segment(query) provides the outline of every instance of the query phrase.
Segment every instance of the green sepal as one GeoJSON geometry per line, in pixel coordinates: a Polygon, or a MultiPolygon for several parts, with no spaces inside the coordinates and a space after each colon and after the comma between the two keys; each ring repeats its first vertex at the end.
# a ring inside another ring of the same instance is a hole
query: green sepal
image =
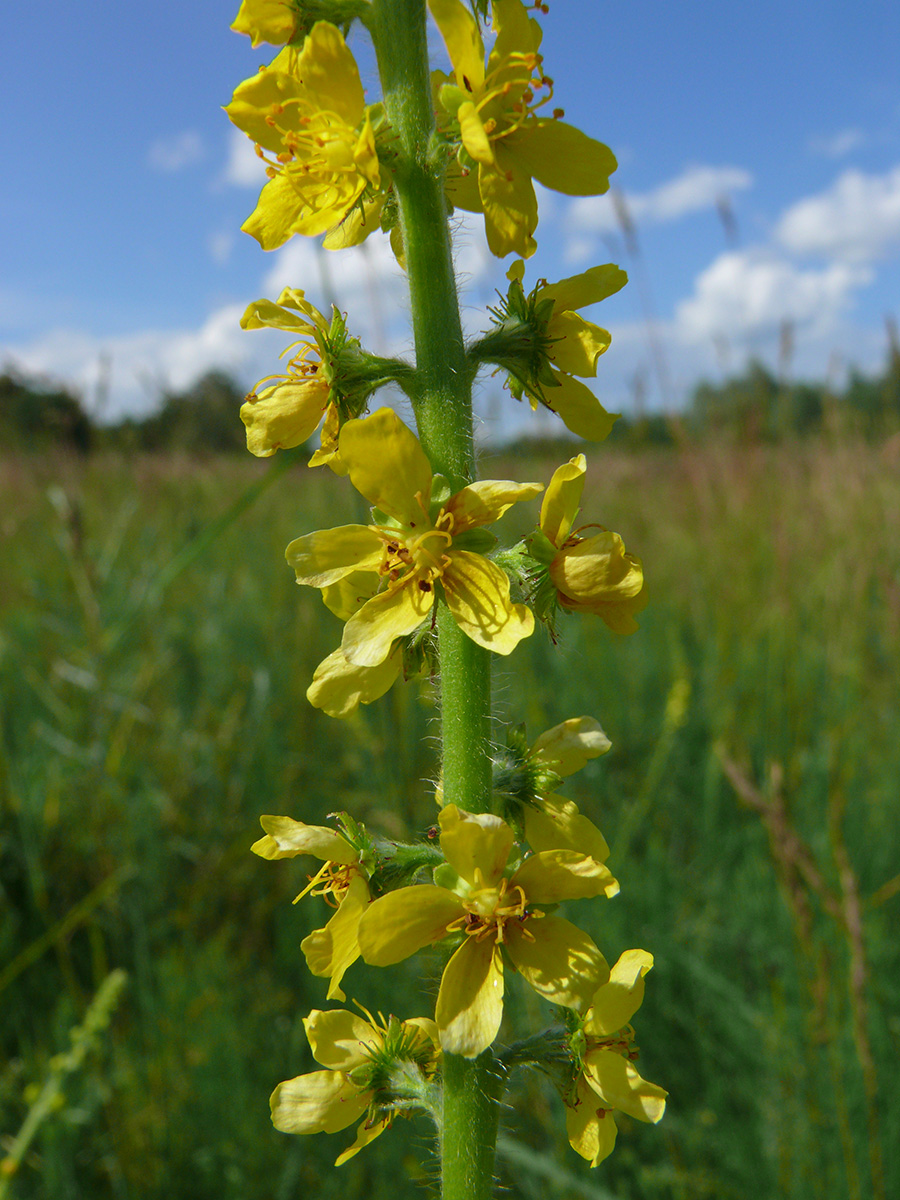
{"type": "Polygon", "coordinates": [[[401,887],[412,885],[422,870],[438,867],[445,861],[438,845],[427,843],[416,843],[412,844],[385,842],[378,846],[377,864],[369,878],[369,886],[374,898],[401,887]]]}
{"type": "Polygon", "coordinates": [[[455,535],[453,541],[453,548],[456,549],[469,551],[485,555],[491,551],[497,544],[497,537],[488,529],[484,527],[477,527],[472,529],[465,530],[455,535]]]}
{"type": "Polygon", "coordinates": [[[524,543],[531,558],[542,564],[549,566],[557,555],[558,549],[543,532],[540,528],[536,528],[531,534],[527,536],[524,543]]]}
{"type": "Polygon", "coordinates": [[[433,880],[436,886],[442,887],[459,895],[468,894],[469,886],[449,863],[443,862],[433,870],[433,880]]]}

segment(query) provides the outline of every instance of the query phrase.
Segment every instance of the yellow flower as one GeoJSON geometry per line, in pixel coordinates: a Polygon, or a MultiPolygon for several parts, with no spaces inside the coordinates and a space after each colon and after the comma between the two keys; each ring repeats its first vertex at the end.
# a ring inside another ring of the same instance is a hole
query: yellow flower
{"type": "Polygon", "coordinates": [[[584,1009],[609,969],[593,940],[568,921],[543,913],[543,907],[574,898],[616,894],[619,886],[605,866],[574,850],[553,850],[527,856],[508,877],[506,871],[514,837],[511,827],[499,818],[488,814],[472,815],[448,804],[440,813],[441,847],[454,878],[455,891],[439,885],[417,885],[397,889],[372,902],[359,926],[360,951],[368,964],[388,966],[448,936],[463,934],[463,940],[444,970],[435,1012],[444,1051],[474,1058],[494,1041],[503,1016],[504,950],[514,968],[548,1001],[578,1010],[584,1009]]]}
{"type": "Polygon", "coordinates": [[[348,662],[372,668],[384,663],[397,639],[413,632],[430,615],[438,588],[460,628],[479,645],[505,655],[533,631],[534,616],[524,605],[511,603],[509,579],[498,566],[466,546],[483,544],[481,527],[497,520],[515,502],[536,496],[542,489],[541,484],[491,480],[472,483],[446,499],[434,497],[432,469],[415,436],[393,411],[384,407],[365,420],[351,420],[341,429],[339,452],[354,485],[375,507],[376,524],[347,526],[313,533],[290,542],[285,554],[301,584],[326,588],[355,571],[377,572],[381,588],[346,621],[341,648],[348,662]]]}
{"type": "Polygon", "coordinates": [[[309,461],[311,466],[327,463],[343,474],[337,450],[337,438],[340,420],[339,410],[333,399],[332,384],[326,376],[322,355],[327,349],[331,324],[316,307],[306,300],[302,290],[285,287],[276,303],[262,298],[249,305],[240,322],[243,329],[277,328],[299,335],[284,353],[293,352],[285,374],[266,377],[258,383],[239,411],[246,428],[248,451],[259,457],[270,457],[278,450],[296,447],[307,440],[325,416],[320,448],[309,461]]]}
{"type": "MultiPolygon", "coordinates": [[[[543,551],[549,560],[549,574],[563,608],[598,615],[615,632],[626,634],[638,629],[633,615],[642,610],[646,603],[646,594],[640,560],[626,552],[621,536],[600,526],[583,526],[573,529],[585,481],[586,459],[580,454],[555,471],[543,499],[540,518],[540,532],[546,540],[543,551]],[[582,531],[593,528],[601,531],[590,536],[581,536],[582,531]]],[[[542,553],[535,539],[532,550],[542,553]]]]}
{"type": "Polygon", "coordinates": [[[299,1134],[332,1133],[342,1130],[366,1114],[366,1119],[359,1125],[355,1142],[337,1158],[335,1165],[341,1165],[391,1126],[396,1114],[409,1108],[409,1098],[392,1086],[398,1069],[405,1069],[421,1087],[434,1078],[440,1053],[436,1023],[424,1017],[401,1022],[394,1017],[377,1021],[364,1009],[368,1021],[346,1010],[314,1011],[303,1021],[313,1055],[327,1069],[306,1074],[278,1084],[270,1100],[273,1125],[282,1132],[299,1134]]]}
{"type": "Polygon", "coordinates": [[[296,6],[288,0],[242,0],[238,14],[231,26],[232,30],[250,36],[253,48],[265,42],[275,45],[282,45],[292,40],[296,30],[296,6]]]}
{"type": "Polygon", "coordinates": [[[225,110],[234,124],[251,138],[267,165],[268,182],[264,187],[255,210],[241,228],[257,239],[264,250],[276,249],[295,233],[313,236],[324,232],[343,220],[367,190],[378,191],[380,171],[371,122],[366,106],[356,63],[338,28],[322,20],[314,25],[299,51],[287,45],[266,68],[239,85],[225,110]]]}
{"type": "Polygon", "coordinates": [[[609,979],[598,989],[584,1017],[582,1028],[584,1040],[579,1073],[571,1103],[567,1107],[567,1130],[571,1146],[595,1167],[612,1152],[616,1137],[614,1111],[618,1110],[637,1120],[656,1124],[664,1114],[667,1091],[643,1080],[633,1064],[639,1055],[633,1044],[634,1034],[629,1022],[643,1000],[644,977],[653,965],[653,957],[644,950],[630,950],[621,955],[609,974],[609,979]]]}
{"type": "Polygon", "coordinates": [[[541,31],[520,0],[493,0],[493,27],[497,35],[485,68],[484,48],[478,23],[461,0],[429,0],[429,6],[442,34],[453,66],[455,83],[435,78],[438,100],[450,123],[442,132],[460,138],[460,170],[448,174],[447,192],[454,205],[484,214],[487,238],[491,251],[500,258],[513,251],[528,258],[537,247],[533,236],[539,218],[532,177],[550,189],[570,195],[593,195],[605,192],[617,163],[610,149],[560,120],[560,109],[550,117],[537,116],[537,110],[552,99],[553,81],[544,75],[540,53],[541,31]]]}
{"type": "MultiPolygon", "coordinates": [[[[540,341],[545,361],[537,378],[524,378],[513,370],[517,399],[525,390],[534,411],[540,403],[560,416],[567,428],[586,440],[601,441],[607,437],[619,415],[607,412],[587,386],[573,376],[595,377],[599,358],[607,349],[611,340],[608,331],[582,318],[575,310],[599,302],[620,290],[627,281],[626,273],[613,264],[605,264],[552,284],[539,284],[526,299],[522,290],[517,298],[528,312],[541,315],[542,331],[540,341]]],[[[525,263],[518,259],[506,275],[521,290],[525,263]]],[[[511,293],[505,304],[510,310],[514,298],[511,293]]]]}
{"type": "MultiPolygon", "coordinates": [[[[600,830],[582,813],[574,802],[557,795],[537,793],[533,805],[523,805],[525,835],[533,850],[569,849],[579,851],[599,862],[605,862],[609,855],[609,848],[600,830]]],[[[589,760],[606,753],[612,746],[596,719],[581,717],[567,720],[542,734],[535,742],[530,753],[531,762],[560,777],[566,777],[583,768],[589,760]]]]}
{"type": "Polygon", "coordinates": [[[264,815],[259,820],[267,834],[252,845],[253,852],[269,860],[290,858],[309,853],[325,862],[296,900],[308,894],[321,895],[337,911],[324,928],[315,930],[304,939],[301,946],[311,974],[331,980],[326,998],[343,1000],[345,996],[339,986],[344,973],[360,955],[357,933],[360,918],[370,901],[370,893],[359,850],[340,834],[326,827],[311,826],[284,816],[264,815]]]}

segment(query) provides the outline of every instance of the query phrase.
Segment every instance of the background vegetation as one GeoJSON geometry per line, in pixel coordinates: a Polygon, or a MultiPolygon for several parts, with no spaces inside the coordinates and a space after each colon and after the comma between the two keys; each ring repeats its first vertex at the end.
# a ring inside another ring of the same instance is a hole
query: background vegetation
{"type": "MultiPolygon", "coordinates": [[[[326,993],[305,971],[298,943],[327,913],[314,898],[292,908],[307,862],[266,863],[247,852],[264,811],[316,822],[341,807],[390,834],[420,833],[434,821],[431,688],[401,684],[349,724],[312,711],[303,696],[315,665],[338,642],[339,626],[312,591],[296,589],[282,555],[298,533],[364,516],[345,481],[295,465],[270,481],[275,466],[211,453],[186,396],[168,398],[172,422],[130,426],[130,456],[109,449],[110,432],[93,430],[85,445],[9,417],[24,387],[49,411],[68,411],[58,395],[8,378],[0,390],[3,442],[42,451],[0,461],[0,1039],[0,1132],[19,1169],[0,1183],[16,1199],[205,1200],[420,1196],[428,1127],[403,1123],[337,1172],[330,1164],[352,1135],[291,1139],[270,1128],[266,1100],[274,1083],[312,1067],[300,1020],[326,993]],[[95,1031],[76,1070],[58,1059],[103,982],[119,967],[129,976],[106,1029],[95,1031]],[[55,1098],[28,1146],[15,1137],[50,1081],[55,1098]],[[248,488],[255,503],[232,521],[248,488]],[[179,448],[169,439],[181,413],[179,448]]],[[[656,1129],[622,1121],[618,1151],[594,1173],[567,1147],[561,1101],[537,1074],[521,1075],[511,1095],[498,1171],[511,1198],[883,1198],[900,1194],[900,1018],[897,780],[900,776],[900,476],[897,355],[881,378],[811,402],[756,368],[724,388],[702,390],[683,423],[658,422],[592,453],[584,517],[616,528],[644,560],[653,597],[634,638],[614,639],[600,621],[564,621],[559,647],[538,633],[497,674],[500,710],[534,734],[570,715],[596,715],[614,749],[565,787],[606,831],[623,894],[588,910],[587,922],[611,961],[622,949],[643,945],[657,957],[637,1023],[642,1074],[671,1090],[669,1112],[656,1129]]],[[[348,998],[404,1016],[427,1011],[441,971],[437,962],[376,971],[357,964],[345,979],[348,998]]],[[[570,448],[484,463],[483,474],[546,480],[570,448]]],[[[214,398],[234,429],[235,388],[220,377],[194,390],[214,398]]],[[[511,982],[511,1006],[539,1020],[550,1015],[537,996],[511,982]]]]}

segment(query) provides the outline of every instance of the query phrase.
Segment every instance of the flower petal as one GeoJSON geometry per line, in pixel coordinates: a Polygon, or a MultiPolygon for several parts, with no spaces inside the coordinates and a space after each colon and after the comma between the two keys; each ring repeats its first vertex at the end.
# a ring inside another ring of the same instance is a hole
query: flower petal
{"type": "Polygon", "coordinates": [[[502,258],[514,251],[523,258],[531,257],[536,248],[536,243],[532,235],[537,226],[538,210],[536,195],[529,175],[521,170],[517,161],[495,144],[497,164],[492,166],[482,163],[478,167],[478,184],[485,220],[485,230],[490,250],[497,257],[502,258]]]}
{"type": "Polygon", "coordinates": [[[316,23],[304,41],[296,73],[306,91],[316,103],[316,107],[334,114],[349,126],[356,127],[364,116],[365,100],[356,62],[339,29],[325,20],[316,23]]]}
{"type": "Polygon", "coordinates": [[[246,428],[247,449],[257,457],[271,457],[279,449],[289,449],[304,443],[316,429],[329,403],[329,386],[324,377],[313,376],[304,380],[288,380],[263,389],[259,394],[252,393],[240,410],[240,416],[246,428]]]}
{"type": "Polygon", "coordinates": [[[470,484],[452,496],[445,506],[445,510],[454,516],[454,533],[495,522],[516,502],[533,498],[543,492],[543,485],[539,483],[519,483],[512,481],[482,480],[470,484]]]}
{"type": "Polygon", "coordinates": [[[611,970],[609,981],[599,988],[592,1001],[584,1022],[584,1030],[590,1036],[599,1037],[610,1036],[629,1024],[634,1014],[640,1006],[644,995],[644,977],[653,965],[653,956],[642,949],[634,949],[623,953],[611,970]]]}
{"type": "Polygon", "coordinates": [[[345,838],[330,828],[305,824],[286,816],[265,815],[260,817],[260,822],[267,835],[253,844],[252,851],[262,857],[270,860],[295,857],[301,854],[310,854],[323,860],[346,864],[356,863],[359,859],[359,853],[345,838]]]}
{"type": "Polygon", "coordinates": [[[619,415],[607,412],[587,386],[567,373],[554,371],[554,376],[559,386],[544,388],[544,396],[547,407],[558,414],[570,431],[589,441],[602,441],[607,437],[619,415]]]}
{"type": "Polygon", "coordinates": [[[559,776],[566,777],[583,768],[588,761],[608,752],[611,747],[610,741],[597,721],[590,717],[584,716],[567,720],[546,731],[537,738],[531,750],[531,757],[543,764],[559,776]]]}
{"type": "Polygon", "coordinates": [[[596,364],[598,357],[608,349],[611,339],[609,332],[572,312],[564,312],[552,318],[547,330],[547,336],[555,339],[548,351],[548,359],[560,370],[577,376],[590,377],[596,376],[596,364]]]}
{"type": "Polygon", "coordinates": [[[617,1129],[612,1112],[598,1105],[596,1096],[584,1078],[580,1077],[577,1084],[575,1105],[566,1107],[567,1134],[572,1148],[595,1167],[611,1153],[615,1145],[617,1129]]]}
{"type": "Polygon", "coordinates": [[[568,921],[557,917],[548,916],[519,924],[507,923],[507,949],[518,970],[537,992],[551,1002],[581,1011],[587,1007],[600,984],[608,979],[609,969],[605,959],[590,937],[568,921]],[[526,931],[533,936],[533,941],[527,940],[526,931]]]}
{"type": "Polygon", "coordinates": [[[395,640],[413,632],[427,617],[433,605],[434,592],[419,590],[417,577],[413,574],[400,586],[377,595],[363,605],[347,622],[344,629],[341,648],[348,661],[360,667],[375,667],[384,663],[389,655],[395,640]]]}
{"type": "Polygon", "coordinates": [[[534,615],[525,605],[511,603],[509,579],[497,565],[477,553],[450,550],[449,563],[442,578],[447,605],[460,628],[476,643],[493,652],[506,655],[512,652],[522,639],[530,635],[534,628],[534,615]]]}
{"type": "Polygon", "coordinates": [[[622,289],[627,282],[627,274],[619,267],[611,263],[593,267],[581,274],[567,278],[541,288],[540,299],[553,299],[555,312],[573,311],[601,301],[622,289]]]}
{"type": "Polygon", "coordinates": [[[380,1034],[363,1018],[346,1010],[313,1010],[303,1022],[312,1052],[317,1061],[331,1070],[347,1072],[369,1060],[363,1048],[382,1041],[380,1034]]]}
{"type": "Polygon", "coordinates": [[[498,948],[489,938],[479,942],[474,938],[467,938],[450,960],[444,970],[436,1007],[436,1018],[440,1031],[441,1044],[445,1052],[472,1058],[484,1051],[495,1039],[502,1019],[504,986],[502,959],[498,948]]]}
{"type": "Polygon", "coordinates": [[[332,584],[356,570],[377,570],[383,558],[383,543],[374,530],[365,525],[347,525],[328,530],[317,531],[293,540],[286,549],[285,558],[295,571],[298,583],[323,588],[332,584]]]}
{"type": "Polygon", "coordinates": [[[410,886],[391,891],[369,905],[360,921],[358,935],[361,953],[367,963],[378,966],[387,966],[400,961],[426,946],[442,939],[447,934],[447,926],[466,912],[459,897],[444,888],[424,884],[410,886]]]}
{"type": "Polygon", "coordinates": [[[264,250],[278,249],[296,232],[301,232],[301,218],[304,205],[288,172],[280,171],[267,181],[263,187],[255,209],[241,226],[242,231],[255,238],[264,250]]]}
{"type": "Polygon", "coordinates": [[[279,1084],[271,1095],[270,1103],[274,1127],[285,1133],[311,1134],[321,1132],[332,1133],[342,1130],[359,1118],[368,1109],[369,1093],[363,1092],[342,1073],[326,1070],[300,1076],[279,1084]]]}
{"type": "Polygon", "coordinates": [[[478,23],[461,0],[428,0],[428,7],[445,43],[455,74],[458,85],[464,88],[468,82],[468,90],[476,92],[483,87],[485,72],[484,47],[478,23]]]}
{"type": "Polygon", "coordinates": [[[605,862],[609,855],[609,847],[601,832],[588,818],[581,814],[575,804],[558,796],[540,797],[537,808],[528,807],[524,811],[525,834],[530,845],[535,852],[559,849],[575,850],[601,863],[605,862]]]}
{"type": "Polygon", "coordinates": [[[575,127],[554,119],[540,118],[526,122],[507,138],[508,151],[523,170],[546,187],[566,195],[587,196],[605,193],[609,186],[609,176],[617,169],[617,161],[609,147],[589,137],[575,127]]]}
{"type": "Polygon", "coordinates": [[[367,1145],[373,1141],[389,1128],[392,1123],[392,1114],[377,1121],[370,1125],[367,1121],[362,1122],[358,1128],[356,1138],[353,1144],[341,1153],[335,1161],[335,1166],[341,1166],[367,1145]]]}
{"type": "Polygon", "coordinates": [[[348,421],[340,431],[340,454],[348,469],[352,483],[370,502],[383,512],[406,524],[423,523],[430,499],[432,476],[431,466],[417,438],[392,409],[382,407],[367,418],[348,421]],[[421,505],[416,498],[417,494],[421,496],[421,505]]]}
{"type": "Polygon", "coordinates": [[[387,692],[399,676],[402,666],[402,647],[398,642],[383,663],[374,667],[358,666],[349,662],[340,648],[333,652],[318,666],[306,694],[310,703],[333,717],[340,719],[349,717],[356,712],[360,703],[368,704],[378,699],[387,692]]]}
{"type": "Polygon", "coordinates": [[[572,601],[576,607],[586,604],[617,602],[635,597],[643,588],[643,573],[640,561],[626,552],[621,536],[615,532],[604,530],[560,551],[551,562],[550,574],[557,589],[572,601]]]}
{"type": "Polygon", "coordinates": [[[499,817],[489,814],[472,814],[461,810],[451,803],[442,809],[439,818],[441,833],[441,847],[448,862],[461,877],[473,886],[494,886],[502,876],[514,839],[514,833],[510,826],[499,817]],[[481,881],[476,880],[476,871],[481,873],[481,881]]]}
{"type": "Polygon", "coordinates": [[[510,887],[521,886],[529,904],[552,904],[571,899],[593,897],[601,894],[611,897],[618,893],[619,885],[605,866],[578,850],[552,849],[530,855],[523,861],[510,880],[510,887]]]}
{"type": "Polygon", "coordinates": [[[579,454],[555,470],[543,498],[540,516],[540,529],[553,545],[561,547],[569,534],[578,512],[585,481],[586,461],[584,454],[579,454]]]}
{"type": "Polygon", "coordinates": [[[588,1051],[584,1059],[585,1078],[607,1107],[619,1110],[638,1120],[656,1123],[662,1118],[668,1093],[660,1087],[644,1080],[630,1062],[620,1054],[613,1051],[596,1049],[588,1051]]]}
{"type": "Polygon", "coordinates": [[[310,971],[314,976],[331,979],[326,999],[346,999],[339,985],[346,971],[360,956],[358,930],[361,917],[369,905],[370,895],[367,883],[358,874],[351,880],[347,891],[337,910],[324,928],[314,930],[300,944],[310,971]]]}

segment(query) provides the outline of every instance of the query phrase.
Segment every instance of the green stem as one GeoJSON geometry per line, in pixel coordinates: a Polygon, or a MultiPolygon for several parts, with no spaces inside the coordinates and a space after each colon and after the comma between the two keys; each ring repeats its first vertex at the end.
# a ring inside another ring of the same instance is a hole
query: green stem
{"type": "MultiPolygon", "coordinates": [[[[396,138],[396,160],[392,163],[409,283],[418,380],[413,402],[420,442],[435,472],[468,480],[475,479],[471,390],[473,372],[466,355],[454,273],[441,166],[437,159],[425,25],[425,0],[372,0],[369,26],[375,44],[386,112],[396,138]]],[[[490,728],[490,654],[475,644],[459,628],[443,603],[438,613],[441,672],[442,760],[444,800],[471,812],[489,811],[491,795],[490,728]]],[[[444,1054],[441,1159],[443,1200],[490,1200],[503,1072],[490,1050],[475,1060],[444,1054]]]]}

